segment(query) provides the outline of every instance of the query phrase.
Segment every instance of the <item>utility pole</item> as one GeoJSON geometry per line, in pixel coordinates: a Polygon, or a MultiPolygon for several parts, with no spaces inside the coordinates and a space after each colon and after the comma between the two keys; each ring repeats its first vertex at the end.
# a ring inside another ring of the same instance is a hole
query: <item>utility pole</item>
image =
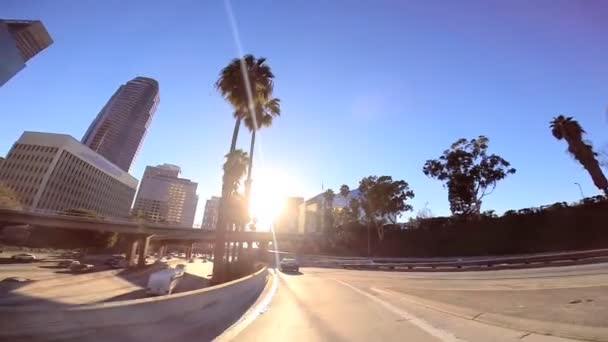
{"type": "Polygon", "coordinates": [[[578,182],[573,183],[578,186],[580,192],[581,198],[582,199],[586,198],[585,197],[581,186],[578,182]]]}

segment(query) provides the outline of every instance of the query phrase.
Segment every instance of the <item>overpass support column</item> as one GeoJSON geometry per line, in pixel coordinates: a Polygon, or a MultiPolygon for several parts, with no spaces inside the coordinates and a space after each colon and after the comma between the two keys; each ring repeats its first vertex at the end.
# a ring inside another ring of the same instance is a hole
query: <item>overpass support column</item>
{"type": "Polygon", "coordinates": [[[146,266],[146,256],[148,252],[148,248],[150,243],[151,236],[140,236],[138,240],[139,249],[138,262],[138,267],[142,267],[146,266]]]}
{"type": "Polygon", "coordinates": [[[186,253],[186,259],[188,259],[188,260],[192,258],[193,246],[194,244],[193,243],[187,248],[186,253]]]}
{"type": "Polygon", "coordinates": [[[167,246],[165,245],[161,245],[159,249],[158,256],[158,258],[163,258],[165,255],[167,250],[167,246]]]}
{"type": "Polygon", "coordinates": [[[134,266],[135,264],[135,256],[137,252],[138,242],[138,241],[136,237],[130,237],[126,238],[126,262],[127,260],[128,267],[134,266]]]}

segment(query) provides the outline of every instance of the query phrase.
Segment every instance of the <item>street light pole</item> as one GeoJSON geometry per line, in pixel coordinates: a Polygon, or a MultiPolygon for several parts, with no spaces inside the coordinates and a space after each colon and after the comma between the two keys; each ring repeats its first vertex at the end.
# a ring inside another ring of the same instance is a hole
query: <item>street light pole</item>
{"type": "Polygon", "coordinates": [[[581,185],[578,182],[573,183],[578,186],[582,200],[583,199],[585,198],[581,185]]]}

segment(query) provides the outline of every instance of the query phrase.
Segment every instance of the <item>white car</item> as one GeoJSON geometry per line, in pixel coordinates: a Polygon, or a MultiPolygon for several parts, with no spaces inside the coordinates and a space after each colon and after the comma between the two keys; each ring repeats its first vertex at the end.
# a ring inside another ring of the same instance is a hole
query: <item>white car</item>
{"type": "Polygon", "coordinates": [[[17,254],[12,256],[11,259],[15,260],[16,261],[28,262],[32,262],[36,260],[36,256],[34,254],[26,253],[20,253],[22,254],[17,254]]]}

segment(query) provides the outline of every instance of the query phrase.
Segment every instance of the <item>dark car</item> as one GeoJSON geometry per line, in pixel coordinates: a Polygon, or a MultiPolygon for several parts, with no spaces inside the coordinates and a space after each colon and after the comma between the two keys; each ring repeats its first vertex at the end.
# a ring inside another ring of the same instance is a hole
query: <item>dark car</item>
{"type": "Polygon", "coordinates": [[[299,272],[299,265],[296,259],[290,258],[285,258],[281,260],[280,265],[280,270],[283,272],[299,272]]]}

